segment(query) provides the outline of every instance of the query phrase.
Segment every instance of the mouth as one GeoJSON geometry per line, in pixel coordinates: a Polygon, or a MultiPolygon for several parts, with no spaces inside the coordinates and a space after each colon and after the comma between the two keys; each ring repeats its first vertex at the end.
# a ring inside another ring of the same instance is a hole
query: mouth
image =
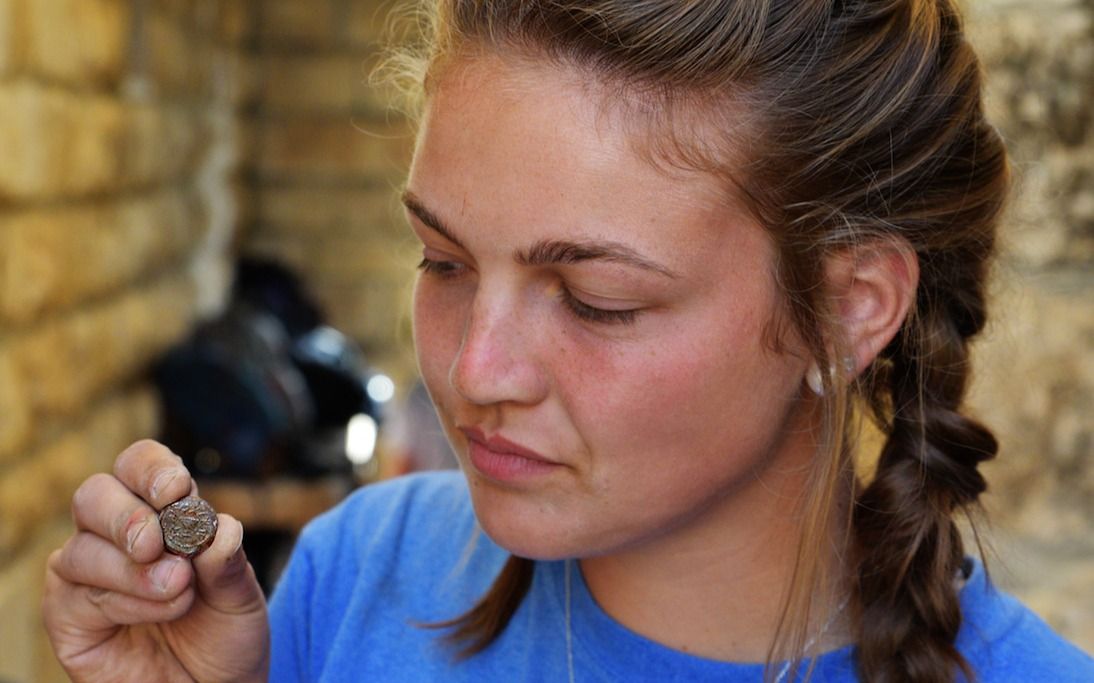
{"type": "Polygon", "coordinates": [[[480,474],[489,479],[504,483],[513,483],[545,476],[560,469],[563,465],[500,435],[486,436],[482,430],[476,427],[460,427],[459,429],[468,440],[468,454],[471,466],[480,474]]]}

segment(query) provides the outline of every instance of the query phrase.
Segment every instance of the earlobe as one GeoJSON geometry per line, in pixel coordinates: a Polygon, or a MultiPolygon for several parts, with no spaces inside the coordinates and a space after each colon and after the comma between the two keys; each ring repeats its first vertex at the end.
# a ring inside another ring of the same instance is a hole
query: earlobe
{"type": "Polygon", "coordinates": [[[868,366],[899,331],[912,309],[919,277],[919,267],[917,255],[909,243],[899,237],[865,242],[831,257],[826,269],[829,288],[833,298],[847,356],[849,377],[857,376],[868,366]]]}

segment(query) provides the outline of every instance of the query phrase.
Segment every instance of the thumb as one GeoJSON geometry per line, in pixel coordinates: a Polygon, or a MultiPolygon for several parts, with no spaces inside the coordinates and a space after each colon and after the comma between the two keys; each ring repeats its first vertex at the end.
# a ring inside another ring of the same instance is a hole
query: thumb
{"type": "Polygon", "coordinates": [[[196,576],[197,590],[202,599],[214,610],[227,613],[247,612],[264,606],[264,596],[251,566],[247,561],[242,545],[243,537],[243,528],[240,522],[230,515],[220,513],[218,517],[218,530],[212,546],[192,560],[196,576]]]}

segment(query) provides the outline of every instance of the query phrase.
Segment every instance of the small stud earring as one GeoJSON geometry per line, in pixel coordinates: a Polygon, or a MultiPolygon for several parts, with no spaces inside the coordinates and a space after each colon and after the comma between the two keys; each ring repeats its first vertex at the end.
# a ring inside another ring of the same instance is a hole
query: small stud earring
{"type": "Polygon", "coordinates": [[[848,355],[843,357],[842,362],[846,377],[850,378],[854,376],[857,368],[857,362],[854,356],[848,355]]]}
{"type": "Polygon", "coordinates": [[[824,396],[824,389],[822,381],[821,372],[818,364],[814,362],[811,364],[806,373],[805,378],[806,383],[816,396],[824,396]]]}

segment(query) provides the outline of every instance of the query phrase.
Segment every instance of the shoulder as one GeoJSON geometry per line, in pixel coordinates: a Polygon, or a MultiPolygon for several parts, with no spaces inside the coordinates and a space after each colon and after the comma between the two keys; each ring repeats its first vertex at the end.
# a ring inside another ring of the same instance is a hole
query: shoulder
{"type": "Polygon", "coordinates": [[[504,561],[507,554],[490,541],[477,526],[464,478],[457,472],[436,472],[408,476],[362,487],[336,507],[312,521],[300,535],[287,568],[274,594],[275,602],[284,594],[294,594],[316,608],[315,619],[330,620],[353,604],[361,611],[382,603],[385,610],[401,603],[418,619],[429,620],[435,605],[461,603],[485,590],[504,561]]]}
{"type": "Polygon", "coordinates": [[[1012,596],[1000,590],[990,582],[982,566],[976,563],[961,596],[964,621],[957,645],[975,670],[980,683],[1022,682],[1027,683],[1076,683],[1094,681],[1094,659],[1064,639],[1033,612],[1012,596]]]}
{"type": "Polygon", "coordinates": [[[416,575],[430,574],[442,558],[457,558],[479,536],[464,477],[455,471],[411,475],[362,487],[337,506],[310,523],[301,534],[296,552],[308,555],[313,564],[343,573],[356,573],[365,559],[372,571],[391,563],[405,573],[412,572],[416,575]]]}
{"type": "Polygon", "coordinates": [[[456,472],[439,472],[409,476],[361,488],[333,509],[314,520],[303,531],[270,601],[272,680],[346,680],[345,671],[372,672],[378,680],[400,680],[391,673],[403,661],[435,661],[435,632],[414,625],[436,623],[465,612],[483,594],[507,555],[478,530],[463,476],[456,472]]]}

